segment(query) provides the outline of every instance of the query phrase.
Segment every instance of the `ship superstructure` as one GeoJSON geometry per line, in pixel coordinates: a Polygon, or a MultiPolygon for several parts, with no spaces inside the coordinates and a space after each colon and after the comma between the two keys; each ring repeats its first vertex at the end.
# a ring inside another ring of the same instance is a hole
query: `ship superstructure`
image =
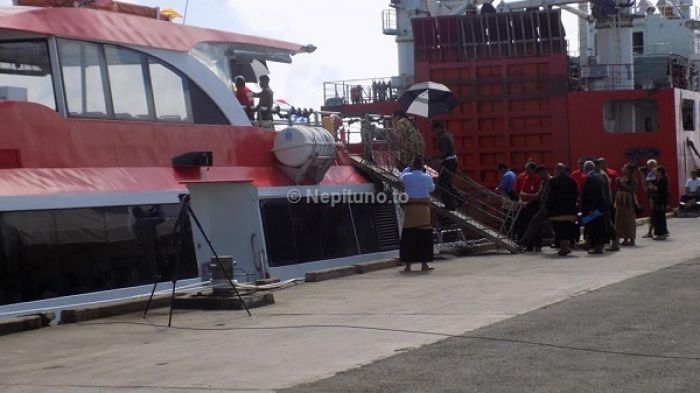
{"type": "MultiPolygon", "coordinates": [[[[677,201],[689,172],[700,165],[700,157],[695,149],[698,144],[698,117],[700,101],[698,77],[698,21],[691,3],[687,0],[650,2],[549,0],[503,1],[494,6],[490,2],[405,0],[392,2],[382,16],[384,34],[396,35],[399,63],[399,76],[325,83],[326,109],[339,111],[350,117],[361,117],[368,113],[387,115],[399,107],[396,99],[410,83],[429,80],[446,84],[461,99],[460,104],[451,114],[435,119],[444,121],[455,136],[461,171],[490,188],[499,181],[496,166],[500,162],[519,170],[530,159],[550,167],[560,161],[575,168],[579,157],[606,157],[610,166],[616,168],[630,162],[641,165],[649,158],[655,158],[667,168],[672,182],[672,200],[677,201]],[[577,15],[580,51],[567,37],[562,11],[577,15]],[[363,93],[360,100],[351,101],[352,87],[363,93]]],[[[431,150],[433,139],[426,120],[417,119],[431,150]]]]}

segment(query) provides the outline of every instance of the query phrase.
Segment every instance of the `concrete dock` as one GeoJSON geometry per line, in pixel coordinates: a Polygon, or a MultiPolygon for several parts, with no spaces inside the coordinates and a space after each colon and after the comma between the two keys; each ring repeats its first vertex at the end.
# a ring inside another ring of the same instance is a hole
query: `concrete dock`
{"type": "MultiPolygon", "coordinates": [[[[675,219],[668,221],[672,237],[664,241],[641,239],[642,227],[637,247],[595,257],[579,251],[566,258],[557,258],[549,248],[544,254],[496,255],[460,258],[435,263],[435,272],[403,274],[397,268],[315,283],[307,283],[275,293],[275,304],[255,310],[252,318],[239,311],[175,311],[173,329],[166,329],[167,309],[155,310],[146,321],[136,314],[44,329],[0,337],[0,391],[9,393],[26,392],[271,392],[290,387],[292,391],[387,391],[409,391],[397,381],[449,373],[449,365],[439,362],[421,362],[420,373],[403,358],[430,348],[452,347],[472,357],[489,348],[451,346],[447,335],[462,335],[498,322],[507,323],[524,318],[546,320],[542,307],[561,302],[553,308],[595,294],[599,302],[615,302],[619,295],[607,294],[608,285],[700,258],[700,219],[675,219]],[[386,362],[400,362],[389,368],[386,362]]],[[[560,390],[555,383],[542,390],[527,384],[480,390],[477,385],[447,384],[443,387],[428,377],[432,383],[413,391],[569,391],[572,386],[586,387],[565,379],[560,390]]],[[[616,320],[604,313],[595,314],[590,325],[609,324],[616,320]]],[[[562,337],[544,335],[531,339],[545,344],[561,342],[562,337]]],[[[512,367],[499,376],[495,370],[487,376],[495,380],[513,372],[512,367]]],[[[436,357],[450,359],[461,353],[438,352],[436,357]]],[[[684,334],[693,334],[700,340],[700,329],[686,329],[684,334]]],[[[657,324],[657,336],[663,337],[664,324],[657,324]]],[[[680,304],[653,310],[667,312],[680,304]]],[[[623,295],[637,287],[621,287],[623,295]]],[[[679,381],[678,387],[688,386],[689,381],[679,381]]],[[[699,285],[694,292],[696,300],[700,298],[699,285]]],[[[493,362],[487,369],[499,370],[493,362]]],[[[621,362],[617,358],[604,358],[612,362],[621,362]]],[[[604,336],[598,346],[605,347],[604,336]]],[[[574,374],[559,374],[563,379],[574,374]]],[[[685,391],[665,389],[648,391],[685,391]]],[[[509,331],[518,340],[517,331],[509,331]]],[[[546,350],[538,355],[548,357],[546,350]]]]}

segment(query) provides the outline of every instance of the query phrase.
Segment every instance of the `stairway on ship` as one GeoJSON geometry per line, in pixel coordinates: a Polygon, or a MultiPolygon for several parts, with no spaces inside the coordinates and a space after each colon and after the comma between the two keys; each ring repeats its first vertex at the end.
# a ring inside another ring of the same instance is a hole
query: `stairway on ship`
{"type": "MultiPolygon", "coordinates": [[[[453,225],[479,236],[493,244],[497,248],[506,250],[512,253],[519,253],[520,249],[517,243],[508,236],[510,223],[514,222],[518,212],[518,208],[502,210],[501,197],[493,191],[488,190],[461,173],[456,173],[453,178],[454,185],[464,193],[465,203],[459,208],[453,211],[447,210],[442,202],[437,197],[431,196],[431,207],[443,221],[447,221],[453,225]]],[[[385,184],[398,191],[403,191],[403,186],[399,179],[400,172],[394,166],[392,157],[396,154],[384,155],[384,160],[367,158],[360,155],[350,155],[353,166],[364,172],[374,180],[385,184]]],[[[379,157],[383,156],[375,151],[369,157],[379,157]]]]}

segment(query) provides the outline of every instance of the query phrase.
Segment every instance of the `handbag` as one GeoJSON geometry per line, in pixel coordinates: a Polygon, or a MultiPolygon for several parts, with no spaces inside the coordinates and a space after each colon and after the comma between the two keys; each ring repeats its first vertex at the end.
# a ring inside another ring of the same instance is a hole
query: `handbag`
{"type": "Polygon", "coordinates": [[[594,210],[594,211],[583,217],[582,216],[582,221],[584,225],[588,224],[589,223],[595,219],[601,216],[601,214],[599,210],[598,209],[594,210]]]}

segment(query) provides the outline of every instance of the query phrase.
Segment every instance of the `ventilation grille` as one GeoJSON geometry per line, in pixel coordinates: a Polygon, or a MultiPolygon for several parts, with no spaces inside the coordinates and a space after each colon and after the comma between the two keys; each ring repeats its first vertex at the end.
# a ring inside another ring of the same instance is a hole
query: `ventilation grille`
{"type": "Polygon", "coordinates": [[[399,232],[396,214],[395,205],[392,203],[387,203],[383,204],[375,204],[375,224],[379,251],[384,251],[395,250],[399,248],[399,232]]]}

